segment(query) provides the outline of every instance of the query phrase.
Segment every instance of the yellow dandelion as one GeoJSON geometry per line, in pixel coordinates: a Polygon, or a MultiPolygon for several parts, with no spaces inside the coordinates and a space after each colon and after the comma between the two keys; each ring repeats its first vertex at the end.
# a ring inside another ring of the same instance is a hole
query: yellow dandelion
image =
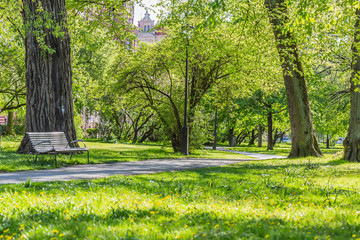
{"type": "Polygon", "coordinates": [[[205,232],[202,236],[203,237],[207,236],[206,235],[205,232]]]}
{"type": "Polygon", "coordinates": [[[60,236],[58,237],[63,237],[65,235],[62,233],[58,235],[60,236]]]}
{"type": "Polygon", "coordinates": [[[178,239],[180,238],[180,237],[179,235],[174,238],[178,239]]]}
{"type": "Polygon", "coordinates": [[[150,211],[150,214],[155,214],[155,212],[154,211],[150,211]]]}
{"type": "Polygon", "coordinates": [[[6,236],[6,240],[10,240],[14,237],[11,236],[6,236]]]}
{"type": "Polygon", "coordinates": [[[44,192],[40,192],[40,195],[44,195],[44,192]]]}
{"type": "Polygon", "coordinates": [[[52,233],[54,234],[58,234],[60,232],[57,230],[53,230],[52,233]]]}
{"type": "Polygon", "coordinates": [[[78,236],[76,235],[71,236],[74,238],[75,238],[78,236]]]}
{"type": "Polygon", "coordinates": [[[187,226],[189,225],[185,225],[185,228],[189,227],[187,226]]]}
{"type": "Polygon", "coordinates": [[[2,235],[0,235],[0,239],[3,239],[4,236],[2,235]]]}
{"type": "Polygon", "coordinates": [[[52,237],[52,238],[49,239],[51,240],[56,240],[56,237],[52,237]]]}
{"type": "Polygon", "coordinates": [[[352,237],[354,238],[358,235],[355,234],[353,234],[352,237]]]}
{"type": "Polygon", "coordinates": [[[268,233],[266,236],[265,234],[265,239],[269,238],[270,236],[268,233]]]}
{"type": "Polygon", "coordinates": [[[219,226],[219,224],[218,224],[214,226],[214,228],[218,228],[219,226]]]}
{"type": "Polygon", "coordinates": [[[4,232],[2,233],[6,233],[10,231],[10,229],[8,228],[2,231],[4,232]]]}
{"type": "Polygon", "coordinates": [[[27,191],[22,191],[23,194],[27,193],[25,192],[27,191]]]}
{"type": "Polygon", "coordinates": [[[315,239],[313,240],[316,240],[320,237],[317,236],[313,238],[315,239]]]}
{"type": "Polygon", "coordinates": [[[91,230],[93,229],[89,227],[86,229],[91,230]]]}

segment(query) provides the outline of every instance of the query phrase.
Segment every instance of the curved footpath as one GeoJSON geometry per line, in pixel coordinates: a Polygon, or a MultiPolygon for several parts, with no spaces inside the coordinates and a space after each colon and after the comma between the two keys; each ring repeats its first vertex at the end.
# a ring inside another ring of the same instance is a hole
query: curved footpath
{"type": "MultiPolygon", "coordinates": [[[[80,165],[69,167],[65,167],[47,170],[13,172],[0,174],[0,184],[4,184],[23,183],[29,180],[33,182],[62,181],[86,179],[91,179],[108,177],[114,175],[131,175],[146,174],[176,171],[187,170],[199,168],[211,167],[229,165],[247,161],[281,158],[287,158],[283,156],[267,155],[232,151],[233,152],[253,157],[253,159],[197,159],[193,158],[177,159],[155,159],[142,161],[105,164],[84,165],[80,165]]],[[[231,151],[223,148],[218,148],[218,150],[225,151],[231,151]]]]}

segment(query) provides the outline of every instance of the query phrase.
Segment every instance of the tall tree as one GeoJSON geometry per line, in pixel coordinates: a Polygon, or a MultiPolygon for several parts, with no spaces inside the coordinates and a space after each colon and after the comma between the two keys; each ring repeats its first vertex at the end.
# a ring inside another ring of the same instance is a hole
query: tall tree
{"type": "Polygon", "coordinates": [[[322,155],[315,136],[312,122],[310,105],[308,95],[306,82],[302,64],[300,58],[298,47],[295,39],[291,32],[286,27],[289,22],[289,13],[286,1],[284,0],[265,0],[265,5],[269,12],[269,19],[272,26],[276,42],[276,46],[281,60],[286,91],[290,118],[292,142],[292,147],[289,157],[295,157],[316,156],[318,157],[322,155]]]}
{"type": "MultiPolygon", "coordinates": [[[[26,113],[26,121],[25,132],[31,132],[64,131],[69,140],[77,139],[74,124],[72,93],[72,73],[70,55],[70,38],[67,27],[67,14],[65,4],[65,0],[23,0],[23,10],[22,12],[24,24],[27,27],[25,43],[26,55],[25,59],[26,65],[27,106],[26,113]]],[[[31,148],[29,141],[25,135],[17,152],[23,153],[30,152],[31,148]]]]}
{"type": "Polygon", "coordinates": [[[356,10],[356,18],[354,36],[354,40],[351,48],[353,55],[352,59],[353,59],[351,67],[353,71],[352,72],[350,82],[351,80],[350,94],[351,92],[351,107],[350,120],[348,132],[347,136],[344,141],[344,146],[345,150],[344,155],[344,159],[352,161],[360,162],[360,108],[360,91],[359,93],[360,86],[359,82],[360,62],[359,45],[360,47],[360,11],[359,6],[356,10]]]}
{"type": "Polygon", "coordinates": [[[25,105],[26,92],[25,81],[25,67],[24,60],[25,56],[24,47],[24,34],[22,30],[22,18],[12,13],[15,12],[20,11],[19,7],[16,1],[8,1],[0,6],[0,80],[0,112],[9,111],[13,111],[25,105]]]}

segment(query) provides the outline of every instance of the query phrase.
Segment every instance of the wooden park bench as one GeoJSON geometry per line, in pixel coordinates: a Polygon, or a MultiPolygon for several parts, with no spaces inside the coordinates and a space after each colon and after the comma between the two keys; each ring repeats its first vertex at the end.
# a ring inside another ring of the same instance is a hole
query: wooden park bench
{"type": "Polygon", "coordinates": [[[58,153],[71,153],[70,160],[71,160],[73,153],[87,151],[88,155],[88,165],[89,163],[89,148],[87,148],[83,140],[74,140],[69,143],[67,140],[64,132],[27,132],[30,141],[32,146],[36,154],[35,161],[35,165],[39,154],[55,154],[55,164],[57,164],[56,157],[58,153]],[[69,146],[81,141],[85,147],[73,147],[69,146]]]}

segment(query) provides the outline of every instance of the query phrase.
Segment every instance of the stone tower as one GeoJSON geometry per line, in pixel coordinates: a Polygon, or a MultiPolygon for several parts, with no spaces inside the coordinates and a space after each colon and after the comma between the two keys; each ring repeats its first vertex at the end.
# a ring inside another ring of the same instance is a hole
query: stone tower
{"type": "Polygon", "coordinates": [[[144,17],[144,18],[139,21],[138,23],[138,27],[139,27],[141,32],[152,32],[153,29],[155,24],[154,25],[154,20],[151,20],[150,15],[148,12],[148,10],[147,9],[144,17]]]}

